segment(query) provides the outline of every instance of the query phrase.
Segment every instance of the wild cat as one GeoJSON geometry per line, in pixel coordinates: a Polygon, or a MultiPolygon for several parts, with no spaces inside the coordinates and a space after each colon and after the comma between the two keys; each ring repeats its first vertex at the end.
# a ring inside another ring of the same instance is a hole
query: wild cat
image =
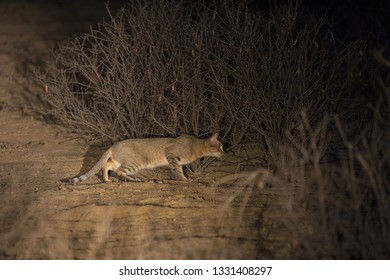
{"type": "Polygon", "coordinates": [[[76,183],[86,180],[95,175],[102,169],[104,182],[110,182],[109,175],[109,171],[115,172],[120,178],[131,181],[135,181],[134,174],[143,169],[152,169],[156,167],[169,166],[176,174],[177,179],[182,180],[188,180],[183,171],[183,166],[203,157],[220,157],[224,154],[223,145],[218,139],[218,134],[215,134],[207,139],[199,139],[189,135],[182,135],[176,138],[127,139],[116,143],[104,153],[100,159],[90,171],[80,176],[61,180],[66,183],[76,183]]]}

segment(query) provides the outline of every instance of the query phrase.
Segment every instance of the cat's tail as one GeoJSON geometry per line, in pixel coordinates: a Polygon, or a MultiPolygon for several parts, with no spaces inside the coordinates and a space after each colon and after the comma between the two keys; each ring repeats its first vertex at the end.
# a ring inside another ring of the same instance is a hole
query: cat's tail
{"type": "Polygon", "coordinates": [[[61,182],[68,183],[77,183],[86,180],[91,177],[97,174],[107,162],[112,155],[112,151],[110,149],[105,152],[97,163],[93,166],[91,170],[84,174],[80,176],[76,177],[66,178],[61,180],[61,182]]]}

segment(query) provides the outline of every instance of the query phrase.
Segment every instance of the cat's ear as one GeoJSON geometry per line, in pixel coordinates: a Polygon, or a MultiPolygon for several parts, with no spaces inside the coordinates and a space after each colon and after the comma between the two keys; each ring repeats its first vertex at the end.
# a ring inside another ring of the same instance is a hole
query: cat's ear
{"type": "Polygon", "coordinates": [[[218,133],[216,133],[210,137],[210,141],[213,142],[218,142],[218,133]]]}

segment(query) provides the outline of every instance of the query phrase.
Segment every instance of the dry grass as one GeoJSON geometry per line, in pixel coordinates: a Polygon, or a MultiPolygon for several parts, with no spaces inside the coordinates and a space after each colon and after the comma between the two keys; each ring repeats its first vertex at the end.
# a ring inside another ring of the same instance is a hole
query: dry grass
{"type": "MultiPolygon", "coordinates": [[[[307,117],[303,112],[301,125],[299,134],[288,133],[289,141],[275,151],[277,172],[273,173],[263,169],[259,169],[244,176],[238,183],[241,188],[263,188],[268,185],[277,190],[287,191],[293,195],[280,205],[288,211],[272,221],[288,232],[283,243],[284,257],[291,258],[320,259],[388,259],[390,250],[390,154],[389,150],[390,96],[389,77],[386,77],[387,82],[380,80],[382,87],[376,103],[370,106],[372,115],[365,128],[353,137],[348,134],[347,125],[341,121],[339,116],[324,118],[315,128],[310,125],[307,117]],[[325,162],[331,152],[334,152],[334,139],[340,139],[343,147],[331,162],[325,162]],[[332,133],[336,128],[339,133],[332,133]]],[[[389,60],[377,51],[376,56],[383,65],[390,65],[389,60]]],[[[233,178],[240,179],[240,175],[233,178]]]]}
{"type": "Polygon", "coordinates": [[[287,214],[272,221],[287,230],[283,257],[291,258],[389,258],[390,244],[387,238],[390,234],[388,132],[390,95],[388,87],[373,109],[369,127],[357,134],[356,130],[367,116],[349,106],[339,105],[356,97],[365,69],[362,50],[357,43],[347,45],[336,43],[323,20],[309,20],[301,16],[298,7],[290,3],[266,14],[259,13],[236,1],[212,1],[208,4],[166,1],[152,2],[135,1],[91,32],[59,46],[54,52],[54,62],[48,72],[38,74],[38,79],[45,87],[51,115],[87,138],[115,141],[135,137],[174,136],[186,133],[200,136],[220,131],[227,146],[233,150],[239,146],[255,143],[266,152],[262,167],[253,172],[225,178],[224,183],[236,180],[237,192],[230,201],[243,194],[243,205],[248,202],[253,188],[294,189],[294,194],[285,206],[287,214]],[[353,120],[354,130],[346,130],[353,120]],[[249,184],[249,191],[242,191],[249,184]]]}

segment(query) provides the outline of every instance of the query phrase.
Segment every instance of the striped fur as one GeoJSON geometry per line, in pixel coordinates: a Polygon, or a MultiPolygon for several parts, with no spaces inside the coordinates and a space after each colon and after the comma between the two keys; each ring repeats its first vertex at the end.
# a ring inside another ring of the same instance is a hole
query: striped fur
{"type": "Polygon", "coordinates": [[[161,166],[170,166],[172,170],[176,175],[177,179],[182,180],[188,180],[183,171],[183,166],[203,157],[220,157],[224,153],[222,144],[218,140],[218,134],[214,134],[213,136],[207,139],[198,139],[192,136],[184,135],[176,138],[134,139],[125,140],[117,143],[107,150],[91,170],[81,176],[64,179],[61,182],[68,183],[77,183],[88,179],[95,175],[102,169],[104,183],[109,181],[109,171],[113,171],[120,177],[126,180],[133,181],[137,180],[132,176],[142,169],[151,169],[161,166]]]}

